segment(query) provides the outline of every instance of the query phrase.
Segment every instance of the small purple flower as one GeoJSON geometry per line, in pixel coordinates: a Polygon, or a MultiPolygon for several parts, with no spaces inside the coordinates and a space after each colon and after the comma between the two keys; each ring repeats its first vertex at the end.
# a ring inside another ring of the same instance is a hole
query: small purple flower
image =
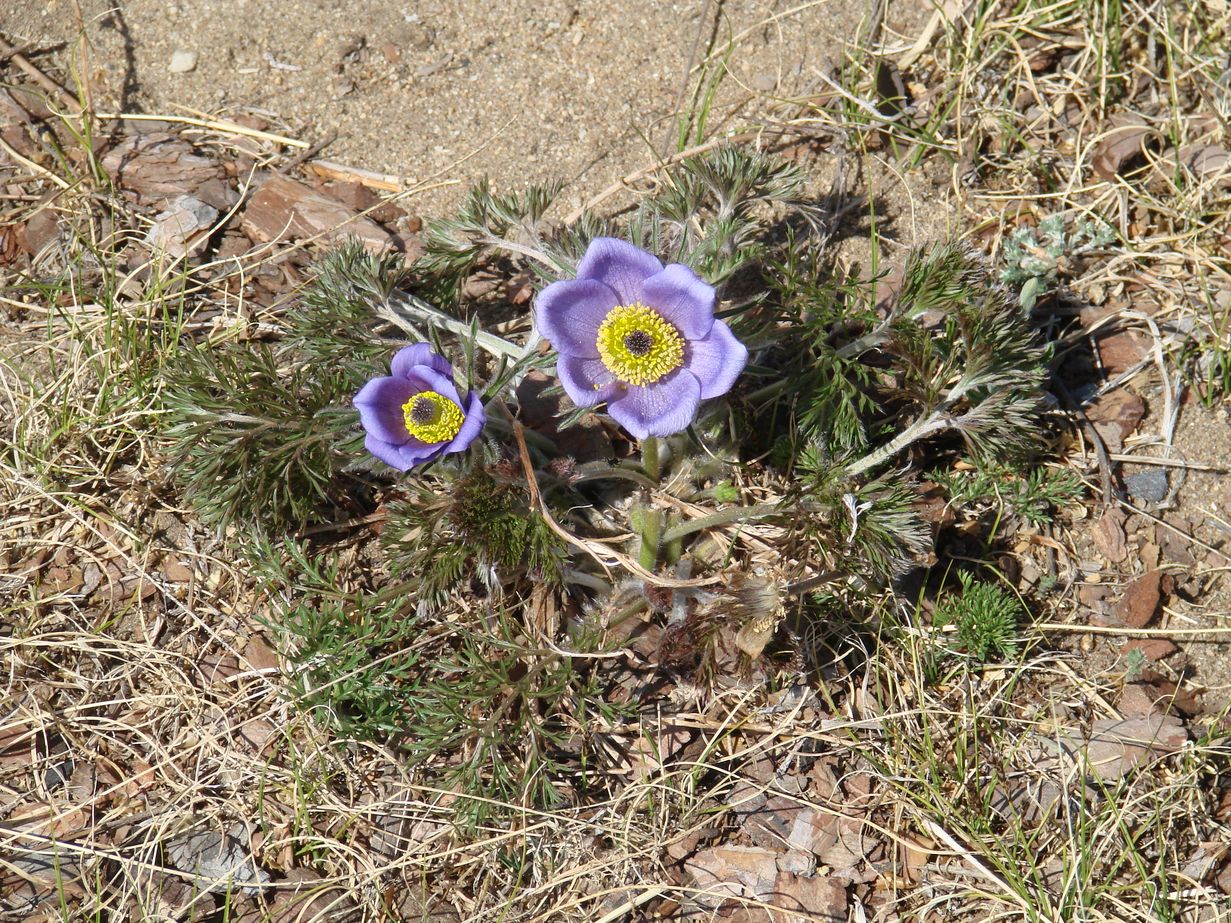
{"type": "Polygon", "coordinates": [[[593,406],[606,400],[610,415],[637,438],[668,435],[684,430],[693,420],[701,400],[726,394],[744,367],[748,351],[723,321],[714,318],[715,289],[682,264],[664,265],[654,256],[616,238],[593,239],[578,266],[576,279],[553,282],[537,298],[537,326],[559,352],[557,371],[564,389],[577,406],[593,406]]]}
{"type": "Polygon", "coordinates": [[[353,400],[367,434],[365,444],[367,450],[391,466],[403,471],[447,454],[463,451],[472,443],[484,426],[485,416],[479,393],[472,390],[463,404],[454,384],[452,368],[447,360],[432,352],[428,344],[420,343],[402,349],[392,359],[390,377],[378,377],[368,382],[353,400]]]}

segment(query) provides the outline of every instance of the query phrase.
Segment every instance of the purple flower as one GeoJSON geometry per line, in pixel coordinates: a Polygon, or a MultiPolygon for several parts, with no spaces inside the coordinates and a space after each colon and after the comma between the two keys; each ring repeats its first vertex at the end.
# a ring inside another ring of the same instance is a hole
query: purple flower
{"type": "Polygon", "coordinates": [[[447,454],[465,450],[479,434],[485,423],[485,413],[478,392],[472,391],[463,404],[454,384],[452,368],[447,360],[432,352],[428,344],[420,343],[402,349],[392,359],[390,377],[379,377],[368,382],[353,399],[366,432],[365,446],[368,451],[395,468],[404,471],[447,454]]]}
{"type": "Polygon", "coordinates": [[[714,319],[715,290],[682,264],[664,265],[654,256],[618,239],[598,238],[591,243],[579,264],[576,279],[556,282],[546,287],[537,298],[537,325],[559,353],[557,371],[564,389],[577,406],[593,406],[606,400],[610,415],[637,438],[669,435],[685,429],[693,420],[701,400],[726,394],[744,367],[748,352],[723,321],[714,319]]]}

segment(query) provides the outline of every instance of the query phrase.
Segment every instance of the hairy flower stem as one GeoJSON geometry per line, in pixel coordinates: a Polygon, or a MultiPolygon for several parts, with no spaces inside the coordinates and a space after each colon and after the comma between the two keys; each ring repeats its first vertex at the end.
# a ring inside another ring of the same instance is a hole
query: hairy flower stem
{"type": "Polygon", "coordinates": [[[648,571],[653,572],[656,565],[662,533],[663,518],[660,511],[648,509],[644,509],[641,517],[639,559],[638,563],[648,571]]]}
{"type": "Polygon", "coordinates": [[[524,357],[525,349],[491,333],[473,328],[471,324],[448,315],[419,298],[405,293],[396,293],[385,302],[377,306],[378,313],[386,320],[403,330],[413,339],[422,339],[421,333],[414,324],[418,321],[433,327],[444,329],[467,341],[473,335],[475,344],[493,356],[510,358],[515,361],[524,357]]]}
{"type": "Polygon", "coordinates": [[[658,438],[654,436],[649,436],[642,440],[642,464],[647,476],[656,483],[660,480],[661,472],[661,462],[658,438]]]}
{"type": "Polygon", "coordinates": [[[660,538],[663,543],[675,542],[690,534],[723,525],[768,517],[779,511],[777,504],[766,503],[748,507],[734,507],[716,512],[669,528],[660,538]]]}
{"type": "MultiPolygon", "coordinates": [[[[498,410],[487,418],[488,425],[510,435],[513,431],[513,423],[515,418],[503,400],[495,399],[488,404],[489,409],[498,410]]],[[[549,457],[554,457],[559,454],[559,449],[551,439],[536,431],[529,429],[523,429],[523,433],[528,443],[549,457]]]]}
{"type": "Polygon", "coordinates": [[[667,515],[664,533],[660,540],[662,560],[665,566],[670,567],[678,562],[682,553],[682,538],[675,538],[669,541],[665,537],[679,526],[679,515],[673,512],[667,515]]]}
{"type": "Polygon", "coordinates": [[[878,467],[906,448],[914,442],[950,428],[952,423],[947,411],[949,404],[947,403],[930,414],[919,418],[892,440],[866,456],[852,463],[845,468],[844,474],[848,477],[855,477],[865,472],[878,467]]]}

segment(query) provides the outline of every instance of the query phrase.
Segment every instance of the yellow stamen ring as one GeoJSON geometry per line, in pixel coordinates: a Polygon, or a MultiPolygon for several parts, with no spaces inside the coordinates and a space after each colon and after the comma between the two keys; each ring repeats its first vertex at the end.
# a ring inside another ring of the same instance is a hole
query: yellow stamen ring
{"type": "Polygon", "coordinates": [[[596,345],[603,364],[617,380],[632,385],[639,386],[654,383],[683,364],[685,340],[677,329],[653,309],[639,302],[611,309],[599,327],[596,345]]]}
{"type": "Polygon", "coordinates": [[[424,391],[414,395],[402,406],[406,428],[411,435],[423,442],[429,444],[439,443],[451,440],[459,433],[464,420],[464,414],[455,403],[442,395],[432,391],[424,391]]]}

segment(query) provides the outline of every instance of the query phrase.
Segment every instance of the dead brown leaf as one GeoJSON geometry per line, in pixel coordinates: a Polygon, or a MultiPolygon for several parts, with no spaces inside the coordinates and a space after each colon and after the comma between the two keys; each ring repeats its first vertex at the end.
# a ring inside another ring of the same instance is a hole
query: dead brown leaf
{"type": "Polygon", "coordinates": [[[1188,739],[1188,734],[1181,721],[1176,716],[1155,714],[1137,718],[1113,719],[1098,719],[1093,724],[1085,755],[1088,769],[1103,780],[1114,780],[1122,777],[1148,757],[1164,755],[1178,751],[1188,739]]]}
{"type": "Polygon", "coordinates": [[[1126,654],[1137,649],[1147,659],[1153,661],[1160,661],[1178,651],[1178,646],[1173,642],[1166,639],[1156,638],[1152,639],[1132,639],[1120,647],[1121,654],[1126,654]]]}
{"type": "Polygon", "coordinates": [[[253,670],[275,670],[279,668],[279,662],[277,653],[262,635],[253,635],[248,641],[243,652],[244,658],[253,670]]]}
{"type": "Polygon", "coordinates": [[[684,862],[685,868],[692,874],[695,885],[701,893],[694,894],[693,898],[700,906],[715,909],[731,898],[750,898],[761,899],[773,892],[778,875],[776,851],[760,847],[720,846],[700,851],[684,862]]]}
{"type": "Polygon", "coordinates": [[[1127,538],[1124,526],[1126,518],[1124,513],[1117,505],[1108,508],[1101,517],[1094,532],[1094,540],[1100,551],[1113,563],[1122,563],[1128,556],[1127,538]]]}
{"type": "Polygon", "coordinates": [[[1162,600],[1162,571],[1153,570],[1135,579],[1128,584],[1121,599],[1116,605],[1115,614],[1125,625],[1135,628],[1144,628],[1154,617],[1162,600]]]}
{"type": "Polygon", "coordinates": [[[1091,154],[1091,164],[1095,175],[1104,180],[1111,179],[1120,173],[1136,159],[1143,156],[1146,143],[1157,134],[1145,119],[1132,113],[1120,113],[1110,117],[1108,127],[1094,144],[1091,154]]]}
{"type": "Polygon", "coordinates": [[[1124,389],[1118,389],[1102,396],[1086,408],[1086,414],[1112,452],[1119,452],[1123,446],[1123,440],[1132,434],[1146,414],[1146,403],[1138,396],[1124,389]]]}

